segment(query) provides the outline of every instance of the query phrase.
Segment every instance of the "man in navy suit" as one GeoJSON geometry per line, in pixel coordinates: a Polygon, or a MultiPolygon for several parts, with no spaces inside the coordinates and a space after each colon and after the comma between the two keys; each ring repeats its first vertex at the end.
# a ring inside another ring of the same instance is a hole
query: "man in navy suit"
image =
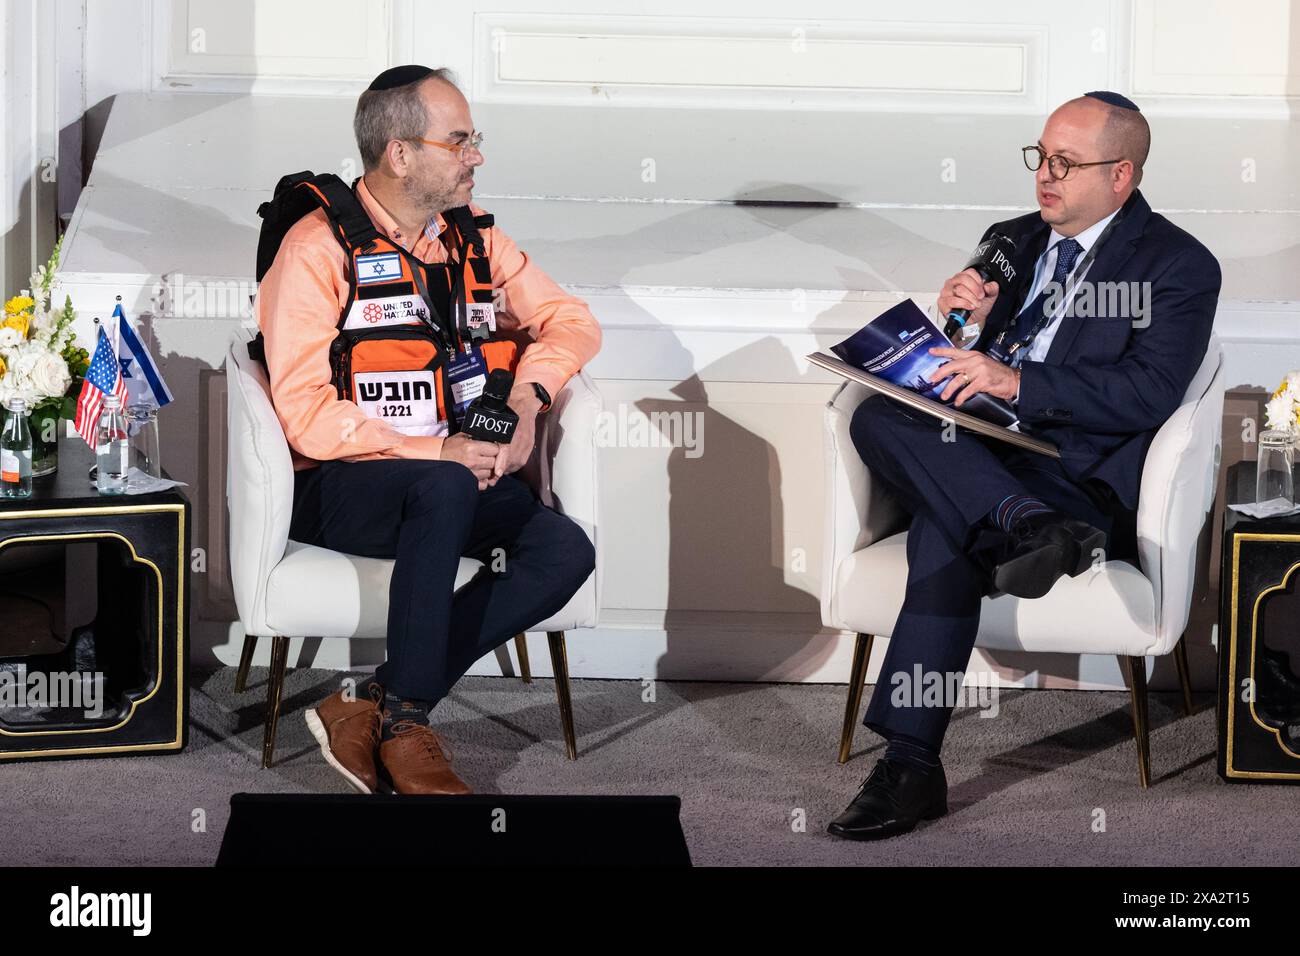
{"type": "Polygon", "coordinates": [[[1015,403],[1023,430],[1060,447],[1060,461],[992,439],[953,430],[882,396],[869,397],[854,413],[850,433],[862,459],[912,515],[907,544],[909,571],[905,597],[864,722],[889,744],[849,807],[827,829],[849,839],[877,839],[905,832],[947,812],[947,786],[939,754],[953,704],[895,692],[898,680],[938,674],[942,687],[959,686],[976,638],[982,596],[998,591],[1026,598],[1042,597],[1062,574],[1079,575],[1101,556],[1131,556],[1142,463],[1157,431],[1179,406],[1207,351],[1220,285],[1219,263],[1200,242],[1152,210],[1137,189],[1150,145],[1149,125],[1133,103],[1116,93],[1094,92],[1066,103],[1050,115],[1037,144],[1024,148],[1025,166],[1034,171],[1038,212],[989,227],[1015,241],[1017,282],[1005,290],[968,269],[948,279],[938,297],[939,315],[964,308],[982,329],[973,350],[935,349],[946,361],[933,380],[950,379],[942,395],[958,406],[980,391],[1015,403]]]}

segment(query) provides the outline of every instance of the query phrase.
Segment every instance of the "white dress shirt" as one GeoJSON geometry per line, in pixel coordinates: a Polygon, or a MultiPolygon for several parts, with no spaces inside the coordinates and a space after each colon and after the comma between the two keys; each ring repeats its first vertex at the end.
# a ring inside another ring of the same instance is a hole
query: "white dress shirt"
{"type": "MultiPolygon", "coordinates": [[[[1081,282],[1092,267],[1091,262],[1087,268],[1076,276],[1070,299],[1060,303],[1055,314],[1034,338],[1029,347],[1018,351],[1013,358],[1012,367],[1018,367],[1022,360],[1041,362],[1046,358],[1070,301],[1077,293],[1081,282]]],[[[1058,253],[1057,244],[1066,238],[1053,229],[1050,233],[1047,246],[1036,262],[1034,276],[1029,292],[1023,302],[1022,308],[1029,305],[1035,300],[1054,273],[1058,253]]],[[[1118,209],[1074,237],[1081,248],[1075,261],[1077,265],[1087,253],[1117,213],[1118,209]]],[[[1018,392],[1012,404],[1018,404],[1019,396],[1018,392]]]]}
{"type": "MultiPolygon", "coordinates": [[[[1026,306],[1033,302],[1053,275],[1056,265],[1059,242],[1066,238],[1053,229],[1050,233],[1047,247],[1037,260],[1033,281],[1028,294],[1024,300],[1026,306]]],[[[1068,301],[1061,301],[1055,315],[1035,337],[1028,349],[1017,353],[1016,365],[1022,360],[1044,361],[1059,329],[1063,314],[1067,311],[1068,301]]],[[[1074,237],[1081,247],[1076,263],[1081,261],[1116,214],[1116,210],[1074,237]]],[[[1091,267],[1090,263],[1088,268],[1076,277],[1076,284],[1070,295],[1071,300],[1079,288],[1077,283],[1082,281],[1091,267]]]]}

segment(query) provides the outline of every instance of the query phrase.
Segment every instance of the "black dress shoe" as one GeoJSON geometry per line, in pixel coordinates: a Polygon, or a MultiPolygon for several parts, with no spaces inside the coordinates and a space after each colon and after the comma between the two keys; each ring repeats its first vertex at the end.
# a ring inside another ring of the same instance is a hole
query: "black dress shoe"
{"type": "Polygon", "coordinates": [[[1061,575],[1077,576],[1090,568],[1096,550],[1104,547],[1106,537],[1104,532],[1082,521],[1069,518],[1057,512],[1046,512],[1023,520],[1008,538],[1006,554],[996,565],[992,581],[998,591],[1024,598],[1038,598],[1047,594],[1061,575]]]}
{"type": "Polygon", "coordinates": [[[848,808],[828,826],[828,832],[839,837],[855,840],[873,840],[885,838],[912,831],[921,820],[935,819],[947,814],[947,782],[942,766],[929,770],[909,762],[882,758],[877,763],[848,808]]]}

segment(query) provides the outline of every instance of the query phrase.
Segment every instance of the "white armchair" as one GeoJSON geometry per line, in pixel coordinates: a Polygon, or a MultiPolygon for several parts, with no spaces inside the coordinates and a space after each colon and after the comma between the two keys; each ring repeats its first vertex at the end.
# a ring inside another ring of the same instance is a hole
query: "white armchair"
{"type": "MultiPolygon", "coordinates": [[[[288,539],[294,484],[289,447],[272,405],[265,369],[247,355],[248,332],[241,329],[227,354],[229,444],[227,490],[230,531],[230,561],[235,599],[245,637],[235,687],[242,692],[259,635],[272,637],[271,672],[268,684],[263,766],[271,766],[290,637],[384,638],[393,561],[349,555],[288,539]]],[[[576,743],[568,678],[565,631],[596,626],[602,573],[597,525],[597,470],[595,431],[602,400],[584,371],[568,382],[540,423],[536,452],[523,474],[543,502],[579,523],[596,547],[596,569],[561,612],[535,627],[547,633],[567,753],[576,760],[576,743]]],[[[521,633],[515,640],[523,680],[531,681],[525,639],[521,633]]],[[[461,559],[456,587],[466,584],[481,565],[475,560],[461,559]]]]}
{"type": "MultiPolygon", "coordinates": [[[[1076,578],[1062,577],[1045,597],[1033,601],[1003,594],[984,598],[976,643],[979,647],[1057,653],[1119,655],[1129,674],[1141,786],[1149,786],[1149,734],[1146,716],[1146,658],[1174,652],[1186,711],[1192,710],[1183,635],[1188,622],[1194,589],[1208,559],[1204,532],[1215,495],[1220,454],[1223,393],[1222,353],[1217,337],[1212,337],[1204,360],[1181,405],[1156,435],[1144,464],[1137,517],[1139,566],[1115,559],[1076,578]]],[[[844,383],[826,407],[828,520],[821,605],[824,625],[857,633],[838,761],[848,760],[874,635],[890,635],[902,605],[907,575],[906,513],[865,467],[848,434],[852,413],[869,391],[856,383],[844,383]]]]}

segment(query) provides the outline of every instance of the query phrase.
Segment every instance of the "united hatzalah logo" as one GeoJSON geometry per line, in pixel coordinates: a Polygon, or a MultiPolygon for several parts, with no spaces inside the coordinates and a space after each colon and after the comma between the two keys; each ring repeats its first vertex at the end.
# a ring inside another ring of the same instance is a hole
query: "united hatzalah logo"
{"type": "Polygon", "coordinates": [[[383,316],[383,309],[378,303],[373,303],[365,306],[363,313],[363,318],[367,321],[373,324],[379,322],[383,316]]]}

